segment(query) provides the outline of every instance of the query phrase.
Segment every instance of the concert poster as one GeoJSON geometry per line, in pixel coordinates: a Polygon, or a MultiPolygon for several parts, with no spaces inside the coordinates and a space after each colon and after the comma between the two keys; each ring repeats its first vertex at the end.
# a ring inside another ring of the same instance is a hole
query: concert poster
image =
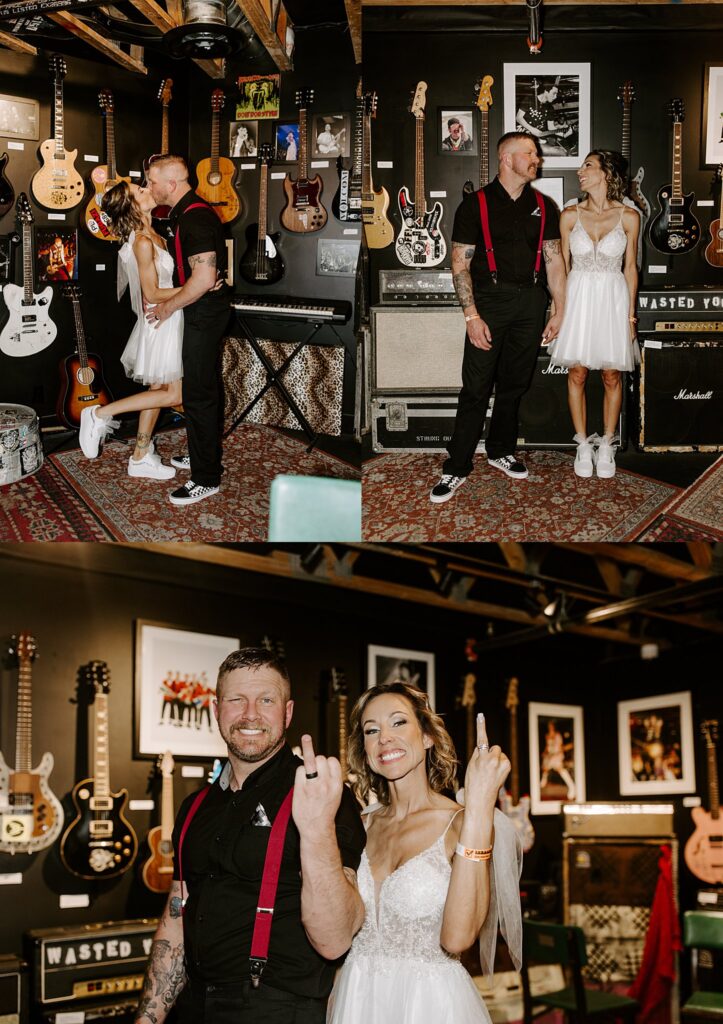
{"type": "Polygon", "coordinates": [[[36,282],[41,284],[78,280],[77,237],[77,230],[70,228],[35,228],[36,282]]]}
{"type": "Polygon", "coordinates": [[[239,95],[236,105],[235,120],[277,119],[280,114],[280,74],[241,76],[237,79],[239,95]]]}

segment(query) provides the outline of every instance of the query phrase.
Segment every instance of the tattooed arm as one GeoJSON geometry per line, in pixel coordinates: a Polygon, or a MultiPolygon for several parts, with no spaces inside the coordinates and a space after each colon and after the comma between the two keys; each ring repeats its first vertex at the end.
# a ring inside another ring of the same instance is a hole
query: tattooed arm
{"type": "Polygon", "coordinates": [[[142,992],[134,1024],[162,1024],[185,984],[187,979],[185,967],[183,927],[181,913],[181,883],[173,880],[168,900],[153,940],[142,992]]]}
{"type": "Polygon", "coordinates": [[[175,311],[195,302],[209,291],[213,290],[217,284],[217,261],[215,252],[205,252],[189,257],[188,261],[191,268],[191,275],[186,282],[176,293],[172,298],[160,303],[147,313],[147,318],[152,325],[157,327],[161,322],[169,317],[175,311]]]}
{"type": "Polygon", "coordinates": [[[453,284],[464,313],[465,317],[476,317],[466,322],[467,334],[472,345],[478,348],[486,350],[491,349],[491,337],[488,325],[479,316],[476,308],[470,269],[472,259],[475,253],[475,245],[459,243],[452,241],[452,264],[453,284]]]}
{"type": "Polygon", "coordinates": [[[564,309],[566,281],[566,269],[560,239],[551,239],[543,242],[543,255],[545,260],[548,286],[553,299],[554,311],[543,331],[543,342],[551,342],[557,335],[561,326],[564,309]]]}

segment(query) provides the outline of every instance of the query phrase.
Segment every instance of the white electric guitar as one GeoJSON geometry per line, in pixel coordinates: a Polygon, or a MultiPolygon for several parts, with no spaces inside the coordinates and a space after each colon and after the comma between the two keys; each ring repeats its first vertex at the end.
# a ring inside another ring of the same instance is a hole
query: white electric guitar
{"type": "Polygon", "coordinates": [[[534,844],[535,833],[529,817],[530,807],[530,796],[520,797],[519,790],[517,717],[518,697],[518,680],[514,678],[509,680],[506,707],[510,714],[510,732],[511,790],[509,794],[503,787],[500,791],[499,801],[502,812],[509,818],[520,835],[523,852],[528,852],[534,844]]]}
{"type": "Polygon", "coordinates": [[[403,265],[414,267],[436,266],[445,259],[447,250],[445,241],[440,228],[443,211],[442,205],[438,200],[429,211],[426,204],[424,169],[424,123],[427,83],[422,81],[417,84],[411,108],[416,121],[416,157],[414,202],[412,202],[406,185],[399,190],[398,203],[402,221],[402,228],[397,238],[395,247],[397,257],[403,265]]]}
{"type": "Polygon", "coordinates": [[[34,293],[32,229],[33,216],[26,193],[19,193],[16,206],[18,217],[22,227],[23,257],[23,287],[8,283],[4,287],[2,293],[10,315],[0,335],[0,350],[7,355],[21,357],[35,354],[43,350],[53,342],[57,333],[57,327],[48,315],[53,293],[50,284],[39,294],[34,293]]]}

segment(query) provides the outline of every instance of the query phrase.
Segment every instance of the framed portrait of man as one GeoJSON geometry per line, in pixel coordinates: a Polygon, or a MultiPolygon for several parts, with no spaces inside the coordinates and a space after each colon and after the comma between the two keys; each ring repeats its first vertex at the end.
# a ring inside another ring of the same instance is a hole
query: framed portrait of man
{"type": "Polygon", "coordinates": [[[504,131],[526,131],[537,139],[546,169],[577,168],[590,149],[591,121],[591,67],[589,63],[531,64],[504,64],[504,131]]]}
{"type": "Polygon", "coordinates": [[[667,694],[618,702],[618,735],[620,790],[622,795],[656,795],[693,792],[695,788],[695,768],[691,700],[690,690],[667,694]]]}
{"type": "Polygon", "coordinates": [[[472,108],[451,109],[439,108],[438,113],[438,150],[441,155],[460,155],[475,156],[478,152],[478,145],[472,108]]]}

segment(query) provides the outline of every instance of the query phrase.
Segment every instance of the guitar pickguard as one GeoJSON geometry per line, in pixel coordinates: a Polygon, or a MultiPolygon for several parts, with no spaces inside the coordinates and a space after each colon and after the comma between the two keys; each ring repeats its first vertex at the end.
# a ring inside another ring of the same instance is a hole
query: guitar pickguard
{"type": "Polygon", "coordinates": [[[651,221],[649,228],[650,241],[657,250],[668,255],[678,255],[692,251],[700,240],[700,225],[691,210],[695,197],[692,192],[677,200],[672,199],[672,185],[667,185],[658,192],[658,201],[661,212],[651,221]]]}
{"type": "Polygon", "coordinates": [[[414,204],[410,201],[407,189],[403,187],[399,193],[399,207],[403,225],[396,241],[396,253],[399,260],[403,265],[412,267],[435,266],[442,262],[446,255],[446,244],[439,227],[443,211],[441,205],[438,201],[432,209],[417,218],[414,204]]]}
{"type": "Polygon", "coordinates": [[[0,755],[0,852],[34,854],[52,845],[60,834],[63,824],[63,811],[60,802],[51,791],[48,782],[54,763],[52,754],[46,752],[37,768],[27,772],[11,772],[0,755]]]}
{"type": "Polygon", "coordinates": [[[644,168],[641,166],[637,171],[630,184],[630,196],[642,212],[643,216],[646,221],[650,218],[651,212],[651,208],[649,203],[642,190],[642,182],[644,178],[644,168]]]}

